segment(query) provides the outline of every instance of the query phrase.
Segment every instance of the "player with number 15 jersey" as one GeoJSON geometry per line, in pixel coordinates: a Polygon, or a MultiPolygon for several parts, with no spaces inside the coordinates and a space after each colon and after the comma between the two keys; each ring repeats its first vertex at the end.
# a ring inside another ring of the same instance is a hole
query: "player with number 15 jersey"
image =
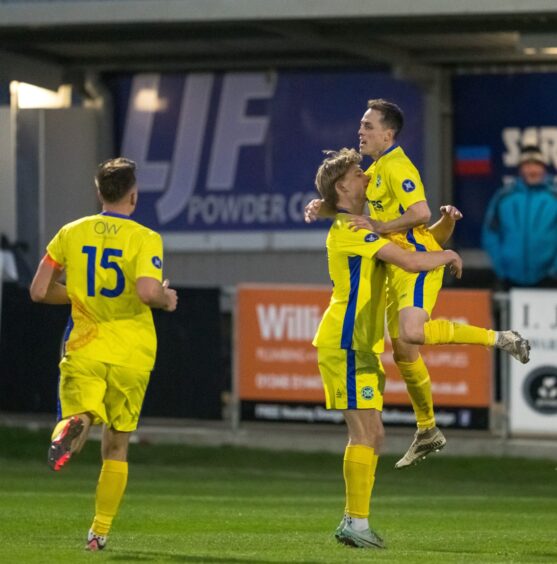
{"type": "Polygon", "coordinates": [[[130,219],[137,205],[139,191],[136,179],[134,162],[125,158],[115,158],[100,164],[95,177],[97,192],[103,208],[102,213],[77,220],[63,226],[47,246],[47,252],[38,267],[30,288],[30,294],[33,301],[56,305],[71,304],[71,314],[60,371],[59,393],[60,419],[53,430],[47,460],[53,470],[58,471],[84,446],[90,425],[103,424],[101,451],[103,462],[96,490],[95,515],[87,537],[86,548],[91,551],[103,550],[126,488],[128,475],[128,450],[131,432],[136,429],[150,375],[155,359],[157,343],[151,308],[158,308],[170,312],[176,309],[177,295],[166,280],[162,282],[162,241],[158,234],[130,219]],[[59,282],[64,271],[66,275],[66,285],[59,282]]]}
{"type": "Polygon", "coordinates": [[[69,336],[66,343],[66,357],[80,356],[110,364],[132,367],[148,371],[152,370],[154,364],[157,344],[151,308],[140,300],[136,290],[136,280],[141,277],[153,278],[162,283],[162,241],[159,234],[141,225],[122,214],[104,212],[98,215],[86,217],[63,226],[47,247],[48,257],[66,271],[66,287],[72,306],[69,336]]]}

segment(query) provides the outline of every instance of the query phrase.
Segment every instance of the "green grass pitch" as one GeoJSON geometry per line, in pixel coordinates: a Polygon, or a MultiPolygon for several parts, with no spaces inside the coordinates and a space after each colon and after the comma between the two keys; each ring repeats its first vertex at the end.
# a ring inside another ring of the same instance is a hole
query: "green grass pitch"
{"type": "Polygon", "coordinates": [[[372,505],[372,524],[387,540],[388,550],[363,550],[337,545],[332,534],[343,513],[342,455],[289,453],[233,448],[199,448],[171,445],[131,445],[129,486],[105,551],[93,554],[84,552],[84,539],[93,514],[94,493],[99,467],[99,443],[89,442],[84,452],[59,473],[50,472],[45,463],[49,434],[1,428],[0,443],[0,562],[11,563],[152,562],[219,563],[335,563],[379,561],[402,563],[434,563],[557,562],[557,475],[554,462],[516,459],[458,458],[436,455],[419,466],[403,471],[394,471],[392,456],[380,459],[372,505]]]}

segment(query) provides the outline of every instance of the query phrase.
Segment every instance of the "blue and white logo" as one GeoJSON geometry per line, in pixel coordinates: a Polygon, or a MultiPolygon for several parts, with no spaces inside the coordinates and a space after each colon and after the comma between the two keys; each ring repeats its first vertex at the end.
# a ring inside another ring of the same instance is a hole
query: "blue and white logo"
{"type": "Polygon", "coordinates": [[[366,235],[364,239],[365,242],[373,242],[379,239],[379,237],[377,234],[373,233],[370,233],[366,235]]]}
{"type": "Polygon", "coordinates": [[[415,183],[411,180],[407,179],[402,182],[402,189],[406,192],[408,193],[413,191],[416,187],[415,183]]]}
{"type": "Polygon", "coordinates": [[[160,257],[156,256],[155,256],[153,257],[152,258],[152,263],[156,268],[161,269],[162,269],[162,261],[160,257]]]}
{"type": "Polygon", "coordinates": [[[365,400],[369,400],[373,399],[374,395],[374,390],[371,386],[367,386],[361,389],[361,397],[365,400]]]}
{"type": "Polygon", "coordinates": [[[381,184],[382,180],[381,175],[377,175],[376,182],[376,188],[379,188],[381,184]]]}

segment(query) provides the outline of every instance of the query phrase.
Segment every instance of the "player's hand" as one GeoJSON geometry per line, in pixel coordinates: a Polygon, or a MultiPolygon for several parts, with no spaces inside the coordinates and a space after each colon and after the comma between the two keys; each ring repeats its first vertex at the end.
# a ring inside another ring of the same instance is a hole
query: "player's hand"
{"type": "Polygon", "coordinates": [[[444,253],[450,253],[451,257],[451,260],[448,264],[450,273],[458,279],[461,279],[462,275],[463,268],[463,264],[462,259],[459,254],[452,250],[448,250],[444,253]]]}
{"type": "Polygon", "coordinates": [[[305,206],[304,213],[304,219],[306,223],[310,223],[315,222],[318,218],[320,209],[324,201],[320,199],[313,199],[305,206]]]}
{"type": "Polygon", "coordinates": [[[165,297],[167,301],[167,305],[162,309],[169,312],[175,311],[177,306],[178,300],[177,294],[175,290],[169,287],[169,280],[165,279],[162,284],[165,297]]]}
{"type": "Polygon", "coordinates": [[[455,206],[451,205],[444,205],[440,207],[440,212],[442,216],[451,219],[455,222],[463,218],[462,213],[455,206]]]}
{"type": "Polygon", "coordinates": [[[351,230],[356,232],[361,229],[372,230],[373,232],[372,226],[372,222],[371,218],[367,216],[357,215],[351,215],[348,225],[351,230]]]}

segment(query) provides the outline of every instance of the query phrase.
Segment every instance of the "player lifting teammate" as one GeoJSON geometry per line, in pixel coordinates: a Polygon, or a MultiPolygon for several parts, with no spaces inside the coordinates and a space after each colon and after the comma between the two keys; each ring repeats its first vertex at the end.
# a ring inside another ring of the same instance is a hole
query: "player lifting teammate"
{"type": "MultiPolygon", "coordinates": [[[[460,278],[462,263],[456,252],[442,250],[420,253],[401,248],[370,230],[353,228],[353,215],[362,215],[366,200],[367,177],[359,166],[361,155],[352,149],[343,149],[338,152],[331,152],[318,169],[316,184],[326,206],[337,211],[327,238],[328,265],[333,287],[331,302],[322,319],[313,342],[318,350],[318,362],[324,385],[327,408],[341,410],[348,427],[348,442],[344,457],[344,476],[346,492],[345,514],[335,533],[337,541],[354,546],[368,548],[383,548],[385,543],[370,527],[368,520],[371,496],[380,448],[384,433],[381,418],[385,377],[379,354],[383,351],[385,307],[386,303],[385,286],[388,268],[394,265],[410,273],[429,271],[448,264],[453,274],[460,278]]],[[[485,340],[497,341],[497,333],[487,329],[445,321],[427,321],[415,338],[421,345],[426,339],[425,334],[438,333],[438,342],[470,343],[469,335],[482,334],[485,340]]],[[[437,232],[446,233],[453,221],[448,213],[434,227],[437,232]]],[[[527,342],[522,340],[527,357],[527,342]]]]}

